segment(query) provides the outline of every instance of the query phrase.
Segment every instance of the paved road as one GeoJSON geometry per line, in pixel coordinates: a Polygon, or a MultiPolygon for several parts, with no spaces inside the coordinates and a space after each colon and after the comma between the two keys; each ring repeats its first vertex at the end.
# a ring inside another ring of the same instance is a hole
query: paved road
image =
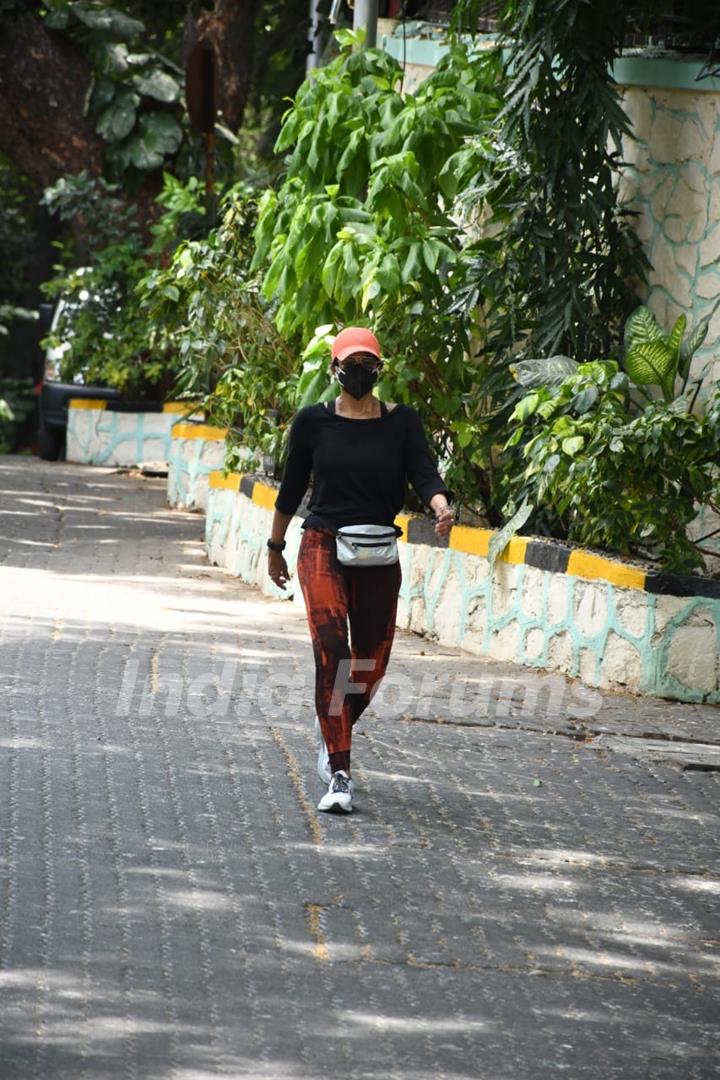
{"type": "Polygon", "coordinates": [[[310,651],[302,616],[289,605],[270,601],[204,562],[201,517],[167,509],[161,479],[7,456],[0,459],[0,1072],[1,1080],[188,1080],[362,1078],[389,1080],[705,1080],[719,1075],[718,773],[597,748],[596,733],[670,735],[720,743],[720,710],[591,693],[505,665],[485,663],[406,634],[398,639],[388,691],[361,725],[355,748],[356,811],[351,818],[317,816],[310,651]]]}

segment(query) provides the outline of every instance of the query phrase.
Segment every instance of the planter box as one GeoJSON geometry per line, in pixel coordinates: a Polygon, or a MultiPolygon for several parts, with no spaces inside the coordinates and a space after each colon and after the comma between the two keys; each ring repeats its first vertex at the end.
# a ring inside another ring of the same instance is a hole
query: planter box
{"type": "MultiPolygon", "coordinates": [[[[720,703],[720,583],[709,579],[650,573],[640,567],[557,543],[516,536],[490,573],[488,554],[492,531],[466,526],[454,526],[448,542],[439,542],[429,520],[402,516],[396,522],[404,529],[400,546],[403,578],[397,625],[478,655],[568,675],[591,687],[629,691],[691,702],[720,703]]],[[[210,473],[206,525],[206,546],[209,559],[274,598],[289,598],[302,607],[301,591],[291,582],[283,593],[266,576],[266,544],[277,490],[250,475],[210,473]]],[[[289,569],[294,572],[303,518],[296,516],[288,529],[286,556],[289,569]]]]}
{"type": "Polygon", "coordinates": [[[80,398],[70,400],[68,411],[66,458],[67,462],[112,466],[132,466],[147,462],[168,464],[170,456],[172,426],[177,422],[178,416],[190,411],[191,406],[182,402],[170,402],[162,406],[162,411],[132,412],[124,411],[121,403],[104,399],[90,399],[80,398]]]}

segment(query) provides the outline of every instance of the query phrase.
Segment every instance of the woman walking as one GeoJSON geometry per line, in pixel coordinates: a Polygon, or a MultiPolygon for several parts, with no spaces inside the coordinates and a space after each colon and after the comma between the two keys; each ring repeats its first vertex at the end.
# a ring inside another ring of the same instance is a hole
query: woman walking
{"type": "Polygon", "coordinates": [[[319,774],[329,787],[317,806],[320,811],[347,813],[352,810],[353,787],[350,760],[352,728],[370,702],[386,670],[393,639],[401,573],[397,555],[395,518],[403,506],[406,482],[410,482],[422,501],[436,512],[436,534],[447,535],[453,522],[448,492],[434,464],[418,413],[406,405],[385,405],[372,392],[382,366],[379,340],[367,329],[349,326],[336,336],[332,348],[331,371],[341,390],[336,400],[301,408],[292,422],[286,466],[276,502],[271,534],[268,540],[269,577],[283,589],[290,575],[283,555],[286,530],[313,476],[312,495],[297,559],[297,573],[305,602],[316,664],[316,707],[320,733],[319,774]]]}

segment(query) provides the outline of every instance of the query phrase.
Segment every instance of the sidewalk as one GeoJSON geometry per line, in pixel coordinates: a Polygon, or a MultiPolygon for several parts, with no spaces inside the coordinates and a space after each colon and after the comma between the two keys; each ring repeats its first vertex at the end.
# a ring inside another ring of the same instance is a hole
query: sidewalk
{"type": "Polygon", "coordinates": [[[360,724],[353,755],[357,810],[348,819],[317,814],[311,649],[303,618],[291,605],[270,601],[204,561],[202,517],[166,508],[164,481],[103,469],[0,456],[0,1080],[266,1080],[371,1080],[707,1080],[718,1075],[720,709],[596,693],[560,679],[463,655],[406,633],[398,636],[385,692],[360,724]]]}

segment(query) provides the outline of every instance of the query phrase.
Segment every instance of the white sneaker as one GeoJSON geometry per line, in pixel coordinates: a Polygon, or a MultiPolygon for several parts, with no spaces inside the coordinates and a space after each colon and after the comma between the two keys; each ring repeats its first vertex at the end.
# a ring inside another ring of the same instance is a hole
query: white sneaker
{"type": "Polygon", "coordinates": [[[333,774],[328,788],[328,792],[323,796],[318,804],[317,809],[321,811],[339,813],[348,813],[352,812],[353,783],[349,776],[342,769],[333,774]]]}
{"type": "Polygon", "coordinates": [[[325,784],[330,784],[332,777],[332,772],[329,761],[329,755],[326,744],[324,740],[318,718],[316,716],[315,723],[315,732],[319,742],[319,748],[317,762],[317,770],[320,778],[325,784]]]}

